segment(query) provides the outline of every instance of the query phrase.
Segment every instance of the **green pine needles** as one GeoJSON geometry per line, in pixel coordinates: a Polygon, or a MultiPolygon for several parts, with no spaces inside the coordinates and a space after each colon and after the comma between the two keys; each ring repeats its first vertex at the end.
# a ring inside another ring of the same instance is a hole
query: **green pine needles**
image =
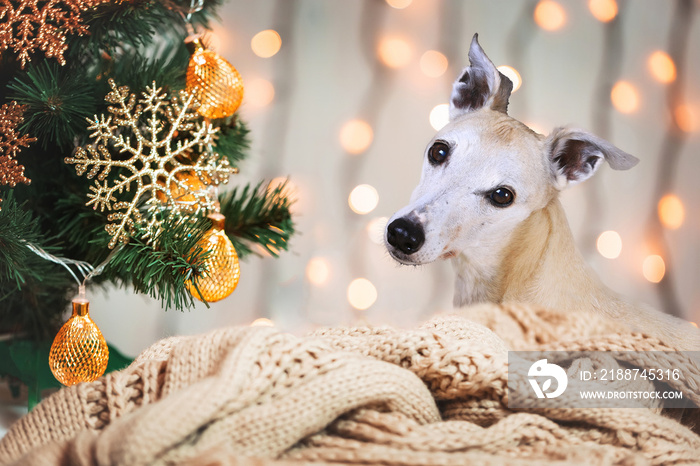
{"type": "Polygon", "coordinates": [[[211,226],[211,221],[203,217],[193,222],[179,222],[172,217],[166,221],[156,237],[149,241],[142,240],[138,231],[127,244],[117,246],[105,272],[105,276],[121,283],[125,286],[131,286],[136,292],[146,294],[161,301],[164,309],[185,309],[193,306],[194,300],[186,288],[185,281],[203,272],[207,253],[197,243],[211,226]],[[129,277],[129,281],[124,281],[121,277],[129,277]]]}
{"type": "Polygon", "coordinates": [[[36,138],[44,149],[52,145],[64,147],[72,144],[75,135],[83,135],[86,131],[84,120],[92,116],[91,112],[95,109],[94,87],[68,68],[62,67],[57,63],[44,60],[35,65],[30,65],[26,73],[16,76],[15,80],[8,86],[9,98],[28,106],[25,116],[25,121],[21,129],[36,138]]]}
{"type": "MultiPolygon", "coordinates": [[[[183,17],[190,5],[189,0],[181,2],[148,0],[133,2],[108,2],[82,12],[81,22],[88,27],[89,35],[68,35],[65,66],[37,52],[23,69],[11,50],[2,53],[0,84],[0,105],[14,100],[27,106],[20,132],[38,139],[16,157],[33,183],[12,187],[0,184],[0,311],[0,333],[15,333],[37,339],[51,339],[62,323],[83,274],[71,265],[76,280],[66,268],[34,253],[30,244],[58,258],[87,262],[94,267],[105,265],[88,283],[88,287],[114,284],[158,299],[164,309],[192,309],[194,301],[186,286],[189,278],[204,274],[207,254],[197,243],[212,225],[205,212],[169,218],[155,236],[146,240],[136,224],[128,242],[109,249],[110,236],[105,230],[109,214],[86,206],[93,180],[77,176],[74,167],[63,163],[78,147],[90,144],[89,123],[97,115],[110,115],[106,98],[109,78],[138,95],[154,81],[170,95],[185,87],[185,74],[190,55],[183,41],[188,33],[183,17]]],[[[276,256],[287,249],[294,230],[289,198],[284,185],[271,188],[264,183],[237,187],[234,174],[218,198],[225,219],[225,230],[242,260],[253,255],[276,256]]],[[[219,128],[212,149],[229,160],[231,166],[241,167],[249,147],[249,130],[237,114],[211,123],[219,128]]],[[[200,31],[209,26],[223,0],[205,0],[203,9],[192,16],[192,24],[200,31]]],[[[102,182],[111,183],[124,174],[117,167],[102,182]]],[[[110,158],[129,157],[109,147],[110,158]]]]}
{"type": "Polygon", "coordinates": [[[63,311],[68,305],[66,290],[73,288],[77,289],[77,285],[69,272],[59,265],[41,258],[29,249],[28,244],[36,246],[50,253],[57,254],[60,249],[51,241],[47,240],[40,230],[39,219],[24,205],[18,204],[12,191],[5,193],[0,214],[0,330],[29,336],[39,339],[51,338],[55,328],[60,325],[63,311]]]}
{"type": "Polygon", "coordinates": [[[277,257],[282,250],[287,250],[289,238],[295,232],[290,211],[291,202],[286,193],[286,183],[271,188],[260,183],[254,189],[247,185],[240,191],[236,188],[220,196],[221,212],[226,218],[225,227],[226,231],[241,259],[252,252],[256,252],[252,245],[259,245],[265,252],[277,257]]]}

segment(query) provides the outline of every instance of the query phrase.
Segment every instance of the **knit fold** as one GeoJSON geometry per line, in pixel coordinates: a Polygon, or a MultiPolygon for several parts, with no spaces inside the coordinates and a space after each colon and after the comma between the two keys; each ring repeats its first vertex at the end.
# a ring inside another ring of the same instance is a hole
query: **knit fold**
{"type": "MultiPolygon", "coordinates": [[[[228,327],[202,335],[162,339],[141,354],[128,368],[93,381],[62,389],[41,402],[33,411],[13,424],[0,443],[0,464],[130,465],[173,464],[391,464],[414,465],[453,464],[697,464],[700,457],[700,372],[696,367],[675,384],[689,394],[690,408],[671,410],[656,408],[508,409],[508,350],[610,351],[673,351],[656,339],[630,331],[601,317],[505,304],[468,307],[454,314],[437,316],[415,329],[364,326],[324,328],[299,338],[268,327],[228,327]]],[[[644,364],[638,360],[628,360],[623,364],[644,364]]]]}

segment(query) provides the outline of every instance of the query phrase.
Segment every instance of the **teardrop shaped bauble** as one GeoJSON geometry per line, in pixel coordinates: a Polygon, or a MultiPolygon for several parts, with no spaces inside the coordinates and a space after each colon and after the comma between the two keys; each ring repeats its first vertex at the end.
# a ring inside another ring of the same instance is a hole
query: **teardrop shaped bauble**
{"type": "MultiPolygon", "coordinates": [[[[207,231],[198,244],[205,251],[209,252],[205,262],[206,271],[195,279],[203,298],[208,302],[216,302],[230,295],[236,289],[240,276],[240,269],[238,256],[234,246],[224,231],[224,216],[218,213],[209,216],[214,222],[213,227],[207,231]]],[[[190,293],[197,299],[201,299],[193,283],[188,281],[187,286],[190,293]]]]}
{"type": "Polygon", "coordinates": [[[109,353],[107,344],[100,330],[90,317],[88,312],[89,302],[84,299],[75,299],[73,303],[73,314],[61,328],[56,336],[50,349],[49,362],[51,370],[58,381],[67,386],[71,386],[80,382],[89,382],[95,380],[104,374],[108,363],[109,353]]]}
{"type": "Polygon", "coordinates": [[[186,73],[186,91],[193,94],[200,104],[197,110],[202,116],[212,119],[231,116],[238,108],[242,100],[244,91],[242,79],[237,70],[226,60],[211,50],[204,49],[199,40],[195,38],[191,43],[194,49],[186,73]]]}

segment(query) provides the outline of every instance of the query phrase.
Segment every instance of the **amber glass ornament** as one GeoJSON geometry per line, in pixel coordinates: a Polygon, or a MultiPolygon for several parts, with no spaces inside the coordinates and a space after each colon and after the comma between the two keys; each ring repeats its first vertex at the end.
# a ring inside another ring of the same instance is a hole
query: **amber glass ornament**
{"type": "Polygon", "coordinates": [[[198,37],[189,37],[187,42],[192,54],[186,73],[186,88],[189,93],[193,93],[201,104],[197,111],[203,116],[211,119],[231,116],[238,108],[242,100],[244,92],[242,78],[236,69],[227,61],[213,51],[204,49],[198,37]]]}
{"type": "MultiPolygon", "coordinates": [[[[206,272],[195,279],[198,287],[204,299],[208,302],[215,302],[225,298],[231,294],[237,286],[240,275],[239,261],[236,250],[224,230],[224,216],[218,212],[208,216],[214,223],[211,229],[207,232],[199,243],[203,251],[208,251],[209,253],[205,262],[206,272]]],[[[193,283],[188,280],[187,285],[189,291],[195,298],[201,299],[193,283]]]]}
{"type": "MultiPolygon", "coordinates": [[[[185,185],[185,187],[178,184],[175,180],[171,180],[168,188],[169,194],[176,206],[185,211],[196,211],[199,206],[199,202],[203,196],[206,196],[207,187],[197,175],[194,171],[187,170],[179,172],[174,176],[179,182],[185,185]]],[[[168,199],[165,193],[160,190],[156,191],[156,198],[163,204],[167,203],[168,199]]],[[[157,183],[164,187],[166,183],[158,179],[157,183]]]]}
{"type": "Polygon", "coordinates": [[[72,315],[59,331],[54,340],[50,350],[49,361],[51,371],[58,381],[67,386],[71,386],[80,382],[89,382],[95,380],[104,374],[108,363],[109,353],[107,344],[100,330],[90,317],[88,312],[89,302],[83,295],[73,300],[73,310],[72,315]]]}

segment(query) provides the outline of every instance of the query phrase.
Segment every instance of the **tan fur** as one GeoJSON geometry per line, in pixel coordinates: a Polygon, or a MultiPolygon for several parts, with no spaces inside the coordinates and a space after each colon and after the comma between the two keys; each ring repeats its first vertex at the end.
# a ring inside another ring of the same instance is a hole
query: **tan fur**
{"type": "Polygon", "coordinates": [[[556,197],[543,209],[535,212],[519,226],[504,253],[502,267],[498,275],[503,277],[498,287],[498,293],[489,297],[494,302],[517,302],[534,304],[545,308],[581,312],[584,319],[586,312],[592,312],[622,323],[633,329],[656,337],[672,347],[682,350],[700,351],[700,332],[689,323],[643,305],[630,303],[605,286],[584,260],[576,247],[562,206],[556,197]]]}

